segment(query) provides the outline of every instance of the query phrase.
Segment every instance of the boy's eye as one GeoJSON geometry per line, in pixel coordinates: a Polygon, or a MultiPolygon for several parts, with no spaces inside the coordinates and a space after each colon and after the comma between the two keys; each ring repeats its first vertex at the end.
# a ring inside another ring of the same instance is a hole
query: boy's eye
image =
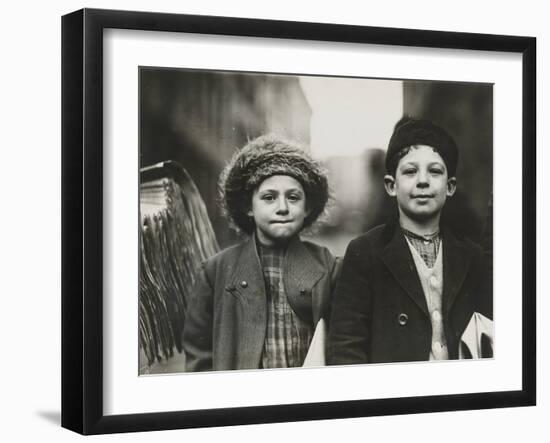
{"type": "Polygon", "coordinates": [[[288,200],[294,202],[296,202],[300,200],[300,196],[298,195],[292,194],[288,196],[288,200]]]}
{"type": "Polygon", "coordinates": [[[403,170],[403,174],[408,175],[412,175],[416,173],[416,169],[412,168],[407,168],[403,170]]]}
{"type": "Polygon", "coordinates": [[[440,168],[434,168],[430,169],[430,171],[432,174],[440,175],[438,174],[443,174],[443,170],[440,168]]]}
{"type": "Polygon", "coordinates": [[[262,200],[268,201],[272,201],[274,200],[274,196],[271,194],[266,194],[262,196],[262,200]]]}

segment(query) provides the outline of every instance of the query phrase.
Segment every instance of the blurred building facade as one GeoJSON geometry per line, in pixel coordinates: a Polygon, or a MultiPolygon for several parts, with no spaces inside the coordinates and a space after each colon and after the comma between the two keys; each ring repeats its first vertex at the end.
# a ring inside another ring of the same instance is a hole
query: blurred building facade
{"type": "Polygon", "coordinates": [[[299,83],[298,77],[272,75],[174,69],[140,68],[140,168],[167,160],[177,161],[188,171],[202,195],[219,242],[222,248],[235,241],[237,235],[227,228],[227,222],[221,215],[217,197],[217,180],[226,161],[249,140],[266,133],[276,133],[308,145],[310,141],[310,123],[312,111],[299,83]]]}
{"type": "Polygon", "coordinates": [[[453,136],[459,148],[459,161],[457,171],[457,192],[448,202],[443,213],[444,221],[476,241],[480,240],[487,221],[493,186],[493,84],[417,81],[404,81],[404,113],[419,118],[426,118],[443,127],[453,136]]]}
{"type": "MultiPolygon", "coordinates": [[[[234,243],[238,238],[221,215],[217,197],[217,179],[226,161],[250,139],[269,132],[275,132],[309,145],[312,110],[297,76],[273,75],[173,69],[140,68],[140,159],[142,167],[166,160],[175,160],[185,168],[200,189],[221,248],[234,243]]],[[[489,84],[423,81],[395,81],[396,88],[402,88],[402,111],[414,117],[430,119],[448,130],[459,146],[460,156],[457,174],[458,192],[448,201],[443,215],[445,220],[471,238],[478,241],[487,219],[488,204],[492,194],[493,160],[493,87],[489,84]]],[[[388,145],[374,146],[366,131],[356,136],[364,140],[364,149],[353,155],[341,155],[342,147],[335,146],[333,154],[325,158],[325,165],[328,169],[333,198],[326,222],[318,228],[312,239],[331,248],[337,254],[342,254],[350,239],[396,215],[395,203],[384,191],[384,156],[388,145]]],[[[377,114],[381,124],[393,125],[398,121],[386,121],[389,117],[377,114]]],[[[338,132],[337,121],[330,125],[338,132]]],[[[347,119],[343,109],[340,118],[347,119]]],[[[365,118],[369,115],[366,107],[365,118]]]]}
{"type": "MultiPolygon", "coordinates": [[[[489,205],[492,195],[493,173],[493,90],[491,84],[423,81],[396,82],[396,87],[403,88],[402,113],[391,122],[379,121],[394,125],[404,113],[416,118],[426,118],[445,128],[454,138],[459,148],[459,163],[457,173],[458,190],[454,196],[447,201],[442,217],[443,221],[455,230],[477,241],[487,242],[487,234],[493,231],[489,205]]],[[[368,133],[364,133],[365,146],[361,153],[346,156],[336,155],[327,157],[325,161],[330,177],[334,199],[325,225],[320,227],[313,240],[328,247],[336,254],[342,255],[349,240],[362,233],[397,216],[396,202],[384,191],[385,155],[389,138],[384,146],[369,146],[368,133]]]]}

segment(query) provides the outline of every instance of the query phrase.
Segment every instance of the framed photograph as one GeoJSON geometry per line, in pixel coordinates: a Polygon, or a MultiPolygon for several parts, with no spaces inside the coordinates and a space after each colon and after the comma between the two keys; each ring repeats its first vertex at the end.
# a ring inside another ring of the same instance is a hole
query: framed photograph
{"type": "Polygon", "coordinates": [[[62,252],[62,426],[83,434],[92,434],[522,406],[536,404],[535,226],[536,42],[535,38],[217,17],[84,9],[62,17],[62,252]]]}

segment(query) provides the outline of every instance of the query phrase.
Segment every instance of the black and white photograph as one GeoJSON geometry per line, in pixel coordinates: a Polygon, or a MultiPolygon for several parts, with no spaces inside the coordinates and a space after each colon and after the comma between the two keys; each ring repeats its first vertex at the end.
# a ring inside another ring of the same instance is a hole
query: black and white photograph
{"type": "Polygon", "coordinates": [[[62,17],[63,171],[62,426],[80,433],[95,434],[447,412],[536,405],[535,274],[535,38],[289,21],[131,11],[83,9],[62,17]]]}
{"type": "Polygon", "coordinates": [[[379,364],[428,364],[495,358],[498,350],[495,329],[493,286],[493,83],[311,75],[287,73],[186,69],[161,66],[139,66],[139,312],[139,375],[379,364]]]}
{"type": "Polygon", "coordinates": [[[183,443],[334,443],[345,439],[439,443],[541,441],[549,433],[550,385],[543,377],[550,369],[550,296],[550,196],[550,124],[550,28],[544,2],[417,1],[367,2],[254,1],[88,0],[5,2],[2,32],[2,312],[1,441],[74,443],[92,437],[94,442],[183,443]]]}

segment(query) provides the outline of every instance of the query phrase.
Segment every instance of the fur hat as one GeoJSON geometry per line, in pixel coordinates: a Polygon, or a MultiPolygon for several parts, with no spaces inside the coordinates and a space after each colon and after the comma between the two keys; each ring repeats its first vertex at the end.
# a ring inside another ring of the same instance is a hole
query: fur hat
{"type": "Polygon", "coordinates": [[[386,154],[385,164],[388,174],[394,175],[399,161],[406,153],[402,154],[404,149],[414,145],[426,145],[431,147],[440,154],[446,165],[449,177],[455,177],[458,160],[458,149],[454,140],[447,131],[428,120],[422,119],[415,119],[408,116],[403,116],[397,123],[391,136],[386,154]]]}
{"type": "Polygon", "coordinates": [[[313,224],[324,210],[329,196],[328,180],[325,171],[318,162],[312,159],[298,144],[273,135],[263,135],[251,141],[233,156],[220,175],[219,186],[220,199],[224,213],[237,228],[249,234],[254,231],[254,220],[247,214],[251,207],[253,191],[266,179],[275,175],[286,175],[294,178],[302,184],[306,197],[306,203],[309,213],[304,222],[304,228],[313,224]]]}

